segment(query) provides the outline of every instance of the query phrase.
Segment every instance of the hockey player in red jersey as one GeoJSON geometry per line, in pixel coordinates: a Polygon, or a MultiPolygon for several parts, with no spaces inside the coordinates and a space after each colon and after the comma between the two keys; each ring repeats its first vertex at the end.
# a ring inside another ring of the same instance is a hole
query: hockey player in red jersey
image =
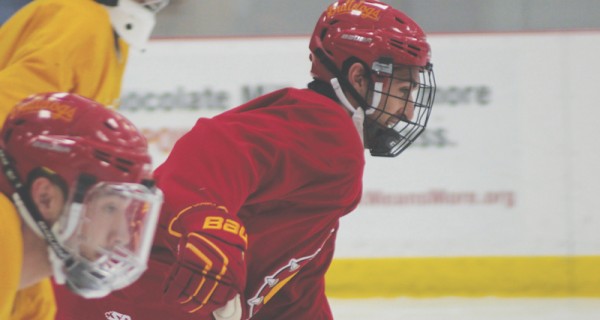
{"type": "Polygon", "coordinates": [[[192,129],[178,141],[169,157],[155,172],[156,183],[165,192],[165,203],[159,224],[149,269],[137,283],[104,299],[92,301],[81,301],[59,295],[59,319],[131,319],[135,320],[158,319],[332,319],[325,291],[324,276],[332,260],[339,219],[353,210],[361,199],[365,147],[375,156],[396,157],[416,139],[426,126],[433,102],[435,85],[430,57],[430,47],[421,28],[405,14],[382,2],[341,0],[330,5],[319,19],[310,41],[313,81],[304,89],[287,88],[265,95],[210,119],[200,119],[192,129]]]}

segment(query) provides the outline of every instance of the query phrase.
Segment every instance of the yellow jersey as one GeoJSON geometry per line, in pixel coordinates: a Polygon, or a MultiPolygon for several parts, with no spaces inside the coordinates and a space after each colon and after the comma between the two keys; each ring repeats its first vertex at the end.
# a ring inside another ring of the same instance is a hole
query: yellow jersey
{"type": "Polygon", "coordinates": [[[2,224],[0,224],[0,243],[6,244],[0,247],[0,319],[9,319],[12,312],[17,291],[19,287],[21,271],[23,260],[23,248],[21,228],[21,223],[18,215],[11,201],[4,195],[0,193],[0,213],[2,224]]]}
{"type": "Polygon", "coordinates": [[[103,6],[92,0],[36,0],[23,7],[0,27],[0,125],[4,122],[6,116],[17,102],[34,93],[53,92],[69,92],[79,94],[111,107],[117,106],[129,48],[127,44],[114,33],[107,10],[103,6]]]}

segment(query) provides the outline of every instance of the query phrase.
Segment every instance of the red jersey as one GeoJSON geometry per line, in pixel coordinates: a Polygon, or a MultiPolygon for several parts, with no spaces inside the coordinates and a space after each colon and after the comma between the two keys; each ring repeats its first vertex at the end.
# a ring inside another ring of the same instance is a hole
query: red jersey
{"type": "Polygon", "coordinates": [[[247,281],[242,303],[246,309],[245,314],[253,319],[332,319],[325,293],[324,276],[332,259],[339,218],[352,211],[360,201],[364,163],[364,148],[353,122],[345,109],[334,101],[309,89],[295,89],[287,88],[261,97],[209,119],[200,119],[192,129],[177,142],[167,160],[155,172],[156,183],[165,192],[165,201],[148,270],[136,283],[103,299],[89,300],[80,299],[62,290],[57,294],[59,319],[118,319],[120,315],[136,320],[159,319],[199,319],[162,302],[161,295],[164,282],[175,259],[173,241],[167,231],[167,224],[179,211],[193,204],[210,201],[226,207],[229,212],[235,212],[245,225],[248,237],[247,262],[247,281]]]}

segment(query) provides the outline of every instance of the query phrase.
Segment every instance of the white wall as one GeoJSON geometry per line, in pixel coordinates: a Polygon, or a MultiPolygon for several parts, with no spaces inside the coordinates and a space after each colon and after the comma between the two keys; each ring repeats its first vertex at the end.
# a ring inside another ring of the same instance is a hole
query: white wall
{"type": "MultiPolygon", "coordinates": [[[[355,212],[343,219],[338,241],[337,257],[527,255],[600,254],[600,203],[597,193],[600,189],[600,130],[596,120],[600,117],[600,107],[595,98],[600,82],[600,32],[574,33],[434,35],[429,38],[433,49],[433,61],[439,89],[429,127],[421,141],[396,159],[368,158],[365,179],[364,201],[355,212]]],[[[210,116],[241,103],[251,96],[285,86],[304,87],[309,80],[308,37],[274,38],[172,40],[153,41],[145,54],[132,53],[126,76],[122,111],[145,131],[151,143],[157,164],[164,159],[175,138],[191,127],[198,117],[210,116]]]]}

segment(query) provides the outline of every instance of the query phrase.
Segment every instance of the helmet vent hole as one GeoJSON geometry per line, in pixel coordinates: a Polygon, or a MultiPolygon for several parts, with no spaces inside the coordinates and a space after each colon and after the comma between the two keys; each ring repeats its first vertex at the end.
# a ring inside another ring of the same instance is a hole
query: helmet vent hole
{"type": "Polygon", "coordinates": [[[325,37],[327,33],[328,29],[326,28],[325,28],[321,31],[320,36],[320,40],[323,40],[325,37]]]}
{"type": "Polygon", "coordinates": [[[94,157],[95,157],[101,161],[108,163],[112,162],[110,160],[111,157],[110,154],[97,149],[95,149],[94,152],[94,157]]]}
{"type": "Polygon", "coordinates": [[[413,45],[411,45],[409,44],[408,47],[413,50],[418,51],[422,50],[418,47],[413,45]]]}
{"type": "Polygon", "coordinates": [[[117,165],[115,165],[115,169],[116,168],[124,172],[128,173],[130,172],[129,168],[123,166],[117,165]]]}
{"type": "Polygon", "coordinates": [[[406,50],[406,46],[404,42],[393,39],[390,39],[390,45],[394,47],[402,50],[406,50]]]}
{"type": "Polygon", "coordinates": [[[403,51],[411,55],[411,56],[418,57],[418,53],[421,49],[417,47],[395,39],[390,39],[390,45],[403,51]]]}
{"type": "Polygon", "coordinates": [[[420,48],[412,45],[407,45],[410,50],[406,51],[413,56],[418,57],[419,53],[421,50],[420,48]]]}
{"type": "Polygon", "coordinates": [[[126,159],[120,158],[116,158],[115,164],[114,164],[116,168],[120,170],[125,172],[129,172],[131,171],[130,169],[133,165],[134,167],[134,162],[131,161],[126,159]]]}
{"type": "Polygon", "coordinates": [[[401,19],[397,17],[395,17],[395,19],[398,23],[403,24],[405,24],[405,22],[401,19]]]}
{"type": "Polygon", "coordinates": [[[94,156],[99,160],[109,165],[111,165],[115,168],[126,173],[131,172],[131,167],[133,167],[135,163],[132,161],[122,158],[115,158],[109,153],[96,149],[94,151],[94,156]]]}

